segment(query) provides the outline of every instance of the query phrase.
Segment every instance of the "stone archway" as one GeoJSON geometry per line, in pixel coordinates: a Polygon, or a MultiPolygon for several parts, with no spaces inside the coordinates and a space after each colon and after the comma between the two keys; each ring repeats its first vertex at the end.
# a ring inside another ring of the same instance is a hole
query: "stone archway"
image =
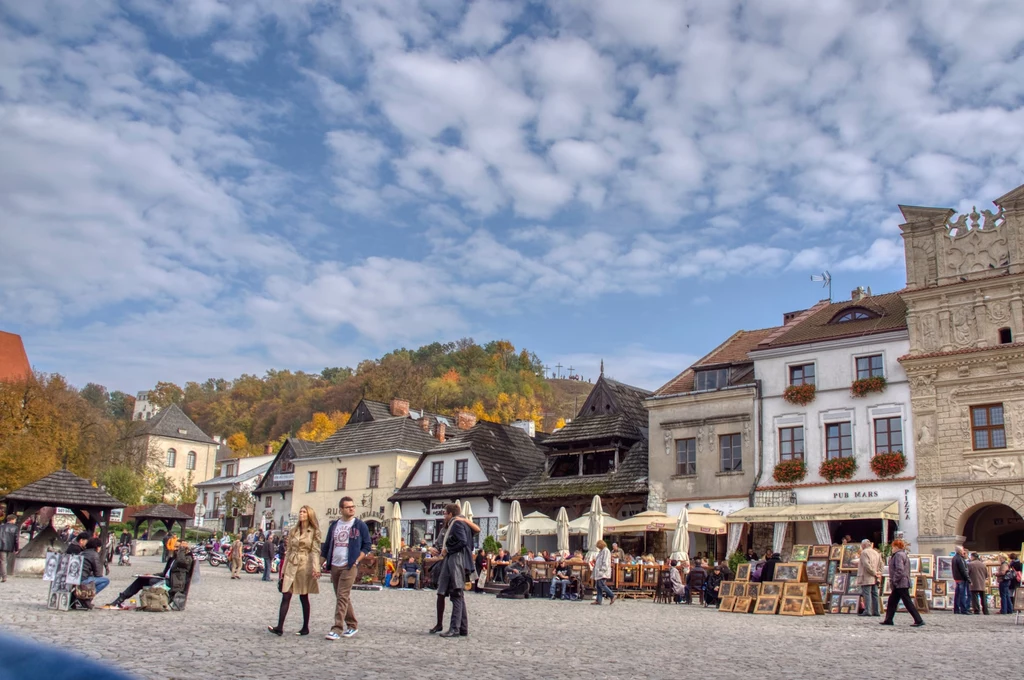
{"type": "Polygon", "coordinates": [[[972,491],[960,497],[952,504],[947,512],[945,524],[949,533],[954,535],[961,536],[969,519],[974,512],[983,506],[1001,504],[1010,507],[1024,518],[1024,498],[1001,488],[995,487],[989,487],[972,491]]]}

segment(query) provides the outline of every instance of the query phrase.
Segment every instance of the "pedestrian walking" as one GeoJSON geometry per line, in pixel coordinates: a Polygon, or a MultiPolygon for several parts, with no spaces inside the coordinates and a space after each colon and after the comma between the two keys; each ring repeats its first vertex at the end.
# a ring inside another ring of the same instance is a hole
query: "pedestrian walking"
{"type": "Polygon", "coordinates": [[[1024,581],[1024,567],[1016,553],[1009,554],[1009,570],[1013,571],[1014,575],[1010,584],[1010,607],[1013,612],[1016,593],[1024,581]]]}
{"type": "Polygon", "coordinates": [[[1000,614],[1013,614],[1013,598],[1011,594],[1011,585],[1016,577],[1016,573],[1009,566],[1009,559],[1005,556],[1001,556],[1001,560],[997,574],[1000,602],[1000,614]]]}
{"type": "MultiPolygon", "coordinates": [[[[435,605],[436,613],[436,625],[427,632],[431,634],[439,633],[444,630],[444,616],[447,598],[444,592],[437,588],[435,605]]],[[[433,546],[428,548],[428,554],[432,557],[440,557],[443,549],[447,527],[447,522],[441,531],[437,533],[433,546]]],[[[430,571],[431,582],[436,587],[440,579],[440,575],[444,565],[443,560],[432,563],[430,571]]],[[[454,517],[451,521],[458,521],[466,523],[474,535],[479,534],[481,530],[479,526],[463,516],[454,517]]]]}
{"type": "Polygon", "coordinates": [[[976,552],[970,554],[971,559],[968,565],[968,569],[970,588],[971,610],[974,615],[984,614],[989,615],[987,600],[987,588],[990,574],[988,568],[976,552]]]}
{"type": "Polygon", "coordinates": [[[20,528],[17,521],[17,516],[12,513],[7,515],[5,523],[0,528],[0,582],[7,582],[8,563],[12,555],[18,551],[20,539],[20,528]]]}
{"type": "MultiPolygon", "coordinates": [[[[310,601],[309,594],[319,594],[318,582],[321,572],[320,550],[321,546],[321,532],[315,511],[310,506],[302,506],[299,511],[299,523],[290,530],[287,550],[279,568],[279,589],[282,595],[279,611],[279,619],[276,627],[268,626],[268,631],[279,636],[283,635],[283,628],[293,595],[298,595],[302,609],[303,625],[296,635],[304,636],[309,634],[310,601]]],[[[268,539],[263,544],[273,550],[273,542],[268,539]]],[[[269,563],[265,573],[269,573],[269,563]]]]}
{"type": "Polygon", "coordinates": [[[859,561],[856,583],[861,589],[861,594],[864,599],[864,611],[858,615],[862,616],[879,616],[879,591],[878,584],[881,577],[882,567],[882,559],[880,553],[873,548],[873,543],[866,539],[861,541],[862,549],[859,561]]]}
{"type": "Polygon", "coordinates": [[[596,597],[593,605],[601,605],[605,595],[609,598],[609,605],[613,604],[615,596],[608,586],[607,581],[612,575],[612,558],[611,553],[605,541],[602,539],[596,542],[597,553],[590,564],[595,585],[596,597]]]}
{"type": "Polygon", "coordinates": [[[970,580],[967,563],[964,556],[966,551],[961,545],[954,548],[954,554],[952,562],[952,570],[955,583],[954,600],[954,614],[969,614],[969,600],[970,580]]]}
{"type": "Polygon", "coordinates": [[[467,604],[465,600],[465,582],[475,580],[475,566],[471,549],[473,538],[471,530],[466,523],[453,520],[461,515],[461,508],[456,502],[445,506],[444,517],[448,527],[445,531],[444,544],[441,554],[443,561],[439,580],[437,585],[438,593],[447,595],[453,604],[449,628],[446,632],[441,633],[439,637],[450,638],[468,635],[468,619],[467,604]]]}
{"type": "Polygon", "coordinates": [[[351,590],[358,573],[358,564],[372,549],[370,534],[366,523],[355,517],[355,506],[352,497],[345,496],[339,502],[341,517],[330,524],[321,553],[325,568],[329,567],[332,585],[336,595],[336,607],[334,625],[325,638],[333,641],[343,637],[352,637],[358,633],[358,623],[351,601],[351,590]]]}
{"type": "Polygon", "coordinates": [[[243,551],[243,544],[240,538],[235,538],[230,547],[228,556],[230,561],[231,579],[240,579],[240,573],[242,565],[243,551]]]}
{"type": "Polygon", "coordinates": [[[897,607],[897,603],[901,601],[914,620],[912,627],[919,627],[926,625],[909,593],[911,583],[910,562],[906,550],[906,543],[901,539],[896,539],[891,543],[893,552],[889,560],[889,576],[892,586],[892,591],[888,599],[885,618],[880,624],[892,626],[897,607]]]}

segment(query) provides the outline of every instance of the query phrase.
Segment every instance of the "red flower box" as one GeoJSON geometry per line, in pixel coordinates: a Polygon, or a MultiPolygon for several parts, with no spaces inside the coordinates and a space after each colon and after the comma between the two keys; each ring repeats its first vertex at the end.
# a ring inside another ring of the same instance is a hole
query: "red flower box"
{"type": "Polygon", "coordinates": [[[852,396],[857,397],[863,397],[872,392],[881,392],[885,390],[887,383],[884,377],[880,376],[875,376],[867,378],[855,380],[851,385],[850,391],[852,396]]]}
{"type": "Polygon", "coordinates": [[[788,460],[778,463],[775,467],[773,473],[773,479],[780,484],[787,484],[799,482],[805,478],[807,471],[806,464],[801,460],[788,460]]]}
{"type": "Polygon", "coordinates": [[[811,384],[804,384],[802,385],[790,385],[784,390],[783,397],[787,402],[797,405],[806,406],[814,400],[816,393],[815,385],[811,384]]]}
{"type": "Polygon", "coordinates": [[[842,457],[826,460],[822,463],[819,469],[819,474],[828,481],[832,482],[838,479],[851,479],[857,470],[857,465],[856,460],[852,457],[842,457]]]}
{"type": "Polygon", "coordinates": [[[877,454],[871,459],[870,466],[873,472],[880,478],[893,477],[903,472],[907,466],[907,461],[905,456],[902,451],[895,451],[877,454]]]}

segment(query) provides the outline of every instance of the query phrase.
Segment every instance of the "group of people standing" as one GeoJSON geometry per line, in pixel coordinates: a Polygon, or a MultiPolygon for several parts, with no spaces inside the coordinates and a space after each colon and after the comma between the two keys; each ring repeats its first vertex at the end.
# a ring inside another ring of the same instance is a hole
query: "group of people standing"
{"type": "MultiPolygon", "coordinates": [[[[990,574],[988,567],[977,552],[969,552],[962,546],[956,546],[952,564],[953,577],[955,582],[954,601],[954,613],[962,615],[989,615],[986,591],[987,592],[990,574]]],[[[998,580],[1001,607],[999,614],[1012,614],[1017,589],[1021,584],[1022,565],[1017,554],[1001,555],[996,576],[998,580]]]]}

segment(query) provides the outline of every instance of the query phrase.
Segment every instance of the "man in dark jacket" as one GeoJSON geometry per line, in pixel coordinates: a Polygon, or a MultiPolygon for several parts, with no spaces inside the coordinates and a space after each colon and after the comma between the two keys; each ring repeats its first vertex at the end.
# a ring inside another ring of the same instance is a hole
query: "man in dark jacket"
{"type": "Polygon", "coordinates": [[[461,509],[458,504],[452,503],[445,506],[444,517],[447,527],[441,555],[444,559],[437,587],[439,595],[448,595],[453,603],[449,629],[439,637],[450,638],[468,635],[468,616],[464,594],[465,582],[475,580],[475,566],[472,553],[473,534],[471,528],[464,522],[453,520],[461,515],[461,509]]]}
{"type": "Polygon", "coordinates": [[[779,553],[772,553],[769,559],[766,560],[762,568],[760,576],[760,582],[769,582],[774,580],[774,576],[776,565],[781,561],[781,557],[779,553]]]}
{"type": "Polygon", "coordinates": [[[954,603],[954,614],[970,614],[969,607],[969,592],[970,578],[967,564],[964,556],[965,550],[962,546],[956,546],[954,552],[952,567],[953,577],[955,582],[954,603]]]}
{"type": "Polygon", "coordinates": [[[10,514],[6,517],[6,521],[0,528],[0,582],[7,582],[7,577],[8,563],[10,556],[17,552],[19,548],[19,543],[20,533],[16,515],[10,514]]]}
{"type": "Polygon", "coordinates": [[[75,555],[83,553],[86,545],[91,537],[89,533],[85,532],[80,532],[71,542],[65,552],[69,555],[75,555]]]}
{"type": "Polygon", "coordinates": [[[989,615],[986,592],[990,576],[989,571],[985,564],[977,553],[971,553],[971,560],[968,564],[968,572],[969,576],[971,607],[974,615],[980,614],[989,615]]]}
{"type": "MultiPolygon", "coordinates": [[[[97,594],[107,587],[111,581],[103,575],[103,567],[99,555],[104,543],[98,538],[91,538],[86,544],[85,548],[82,552],[83,560],[80,585],[93,584],[97,594]]],[[[87,609],[92,609],[92,603],[91,600],[81,602],[87,609]]]]}
{"type": "Polygon", "coordinates": [[[270,575],[271,573],[271,566],[276,549],[274,543],[268,535],[264,540],[260,547],[261,548],[260,552],[264,565],[262,580],[265,581],[271,581],[270,575]]]}

